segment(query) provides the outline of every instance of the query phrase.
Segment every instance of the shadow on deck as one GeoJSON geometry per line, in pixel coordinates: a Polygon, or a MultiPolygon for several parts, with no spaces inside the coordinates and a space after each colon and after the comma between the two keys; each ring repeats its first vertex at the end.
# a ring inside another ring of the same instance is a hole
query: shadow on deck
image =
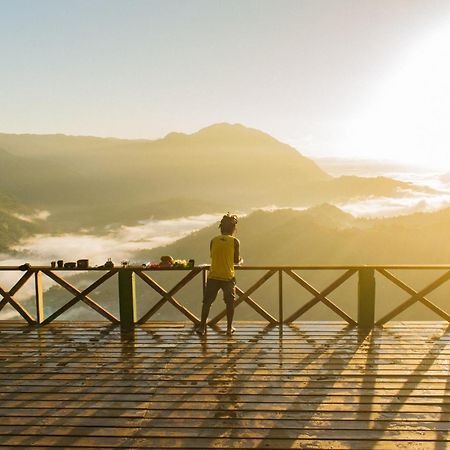
{"type": "Polygon", "coordinates": [[[303,448],[339,449],[424,449],[443,450],[449,447],[450,391],[449,363],[450,355],[450,328],[441,322],[392,323],[367,333],[340,322],[300,322],[284,327],[281,335],[278,327],[267,327],[261,323],[236,323],[236,334],[229,338],[219,329],[209,331],[207,337],[198,337],[189,324],[147,324],[125,333],[118,326],[101,323],[56,322],[46,327],[35,328],[16,323],[0,323],[0,448],[94,448],[199,449],[260,448],[280,449],[303,448]]]}

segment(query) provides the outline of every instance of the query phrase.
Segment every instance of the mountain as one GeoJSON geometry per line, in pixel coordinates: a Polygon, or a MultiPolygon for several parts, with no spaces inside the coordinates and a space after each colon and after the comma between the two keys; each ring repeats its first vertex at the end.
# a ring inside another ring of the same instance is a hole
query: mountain
{"type": "Polygon", "coordinates": [[[382,176],[372,177],[341,176],[336,178],[331,178],[328,180],[317,183],[310,183],[308,195],[304,195],[303,202],[308,205],[312,205],[323,202],[343,202],[352,199],[360,199],[374,197],[399,197],[410,194],[412,192],[422,192],[430,194],[436,192],[428,187],[415,185],[414,183],[396,180],[382,176]]]}
{"type": "Polygon", "coordinates": [[[39,219],[35,220],[36,212],[19,203],[13,198],[5,194],[0,192],[0,253],[8,251],[12,245],[16,244],[23,238],[39,232],[41,229],[40,225],[42,225],[39,219]]]}
{"type": "Polygon", "coordinates": [[[40,155],[26,156],[15,154],[0,147],[0,191],[5,192],[26,203],[38,208],[43,208],[55,206],[66,203],[68,201],[77,205],[81,205],[89,201],[89,196],[81,197],[79,192],[65,189],[66,184],[83,184],[83,174],[74,170],[67,164],[60,162],[55,158],[47,158],[40,155]]]}
{"type": "Polygon", "coordinates": [[[0,190],[35,208],[50,210],[51,224],[57,231],[76,230],[80,228],[109,225],[113,223],[127,223],[153,216],[158,217],[161,205],[165,205],[163,214],[166,218],[171,209],[171,218],[199,210],[198,205],[209,205],[207,212],[246,210],[273,204],[281,206],[306,206],[321,202],[376,195],[395,195],[406,185],[396,181],[379,178],[368,179],[355,177],[333,178],[293,148],[260,131],[237,124],[216,124],[192,134],[172,133],[159,140],[134,140],[56,135],[16,135],[0,134],[0,190]],[[183,205],[182,211],[177,209],[178,203],[183,205]]]}

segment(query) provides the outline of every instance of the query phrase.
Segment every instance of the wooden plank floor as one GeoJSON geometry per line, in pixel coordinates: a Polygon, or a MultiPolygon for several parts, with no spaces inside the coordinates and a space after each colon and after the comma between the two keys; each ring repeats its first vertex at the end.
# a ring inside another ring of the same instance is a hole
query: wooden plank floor
{"type": "Polygon", "coordinates": [[[158,324],[142,326],[129,333],[102,323],[59,323],[40,328],[30,328],[14,323],[0,322],[0,448],[78,449],[115,448],[168,449],[219,449],[242,448],[287,449],[425,449],[442,450],[450,448],[450,365],[450,328],[444,323],[395,323],[367,334],[337,322],[301,323],[285,327],[281,336],[278,327],[268,328],[262,323],[236,323],[236,334],[229,338],[219,330],[210,330],[205,338],[198,337],[188,324],[158,324]]]}

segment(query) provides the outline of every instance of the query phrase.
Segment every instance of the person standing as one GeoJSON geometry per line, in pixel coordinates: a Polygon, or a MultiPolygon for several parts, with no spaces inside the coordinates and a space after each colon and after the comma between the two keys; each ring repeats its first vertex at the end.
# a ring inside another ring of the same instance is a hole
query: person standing
{"type": "Polygon", "coordinates": [[[213,238],[210,243],[210,248],[211,264],[202,305],[201,321],[196,328],[196,332],[202,335],[206,335],[206,324],[209,312],[212,304],[215,300],[220,289],[223,291],[224,301],[226,305],[227,325],[227,334],[231,335],[235,330],[232,325],[234,313],[235,289],[235,273],[234,266],[243,263],[240,254],[240,242],[234,235],[236,231],[236,227],[238,220],[236,215],[232,215],[228,214],[224,215],[219,225],[221,234],[213,238]]]}

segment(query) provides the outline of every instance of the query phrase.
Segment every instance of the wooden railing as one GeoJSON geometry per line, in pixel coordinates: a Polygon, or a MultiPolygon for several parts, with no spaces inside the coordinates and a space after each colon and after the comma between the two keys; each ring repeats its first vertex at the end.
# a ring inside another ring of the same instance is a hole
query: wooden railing
{"type": "MultiPolygon", "coordinates": [[[[264,271],[263,275],[248,288],[244,290],[237,286],[236,308],[244,302],[271,325],[289,324],[301,318],[317,304],[323,304],[350,325],[365,328],[384,325],[418,302],[428,308],[445,321],[450,322],[450,314],[431,301],[427,296],[450,280],[450,265],[408,265],[378,266],[240,266],[237,271],[264,271]],[[376,276],[382,277],[408,294],[408,298],[376,320],[375,316],[376,294],[376,276]],[[358,277],[357,302],[357,317],[353,318],[333,301],[328,296],[352,277],[358,277]],[[286,318],[284,312],[286,301],[284,291],[284,277],[288,277],[313,296],[286,318]],[[277,278],[278,288],[278,311],[276,315],[270,313],[253,299],[252,295],[273,277],[277,278]],[[400,279],[392,270],[443,271],[441,275],[422,289],[416,290],[400,279]],[[322,290],[316,288],[298,273],[306,271],[339,271],[343,273],[322,290]]],[[[81,301],[113,324],[119,324],[123,327],[129,327],[149,321],[163,305],[170,304],[191,322],[197,324],[200,320],[195,314],[175,298],[176,294],[196,277],[201,277],[203,290],[206,284],[209,267],[205,265],[187,269],[149,269],[140,267],[73,269],[55,269],[47,267],[28,267],[21,273],[18,267],[0,266],[0,272],[19,272],[19,279],[9,290],[0,286],[0,311],[9,303],[29,325],[43,326],[52,322],[81,301]],[[42,280],[46,276],[74,297],[48,316],[44,318],[44,294],[42,280]],[[90,294],[107,281],[117,275],[118,281],[119,318],[91,298],[90,294]],[[136,276],[162,297],[139,318],[137,317],[136,292],[136,276]],[[63,278],[63,274],[71,272],[99,272],[101,276],[84,289],[79,289],[63,278]],[[34,316],[14,297],[28,283],[34,281],[34,299],[36,312],[34,316]],[[169,289],[162,287],[152,276],[152,272],[175,272],[184,271],[182,279],[169,289]]],[[[227,315],[225,309],[209,321],[210,326],[216,324],[227,315]]]]}

